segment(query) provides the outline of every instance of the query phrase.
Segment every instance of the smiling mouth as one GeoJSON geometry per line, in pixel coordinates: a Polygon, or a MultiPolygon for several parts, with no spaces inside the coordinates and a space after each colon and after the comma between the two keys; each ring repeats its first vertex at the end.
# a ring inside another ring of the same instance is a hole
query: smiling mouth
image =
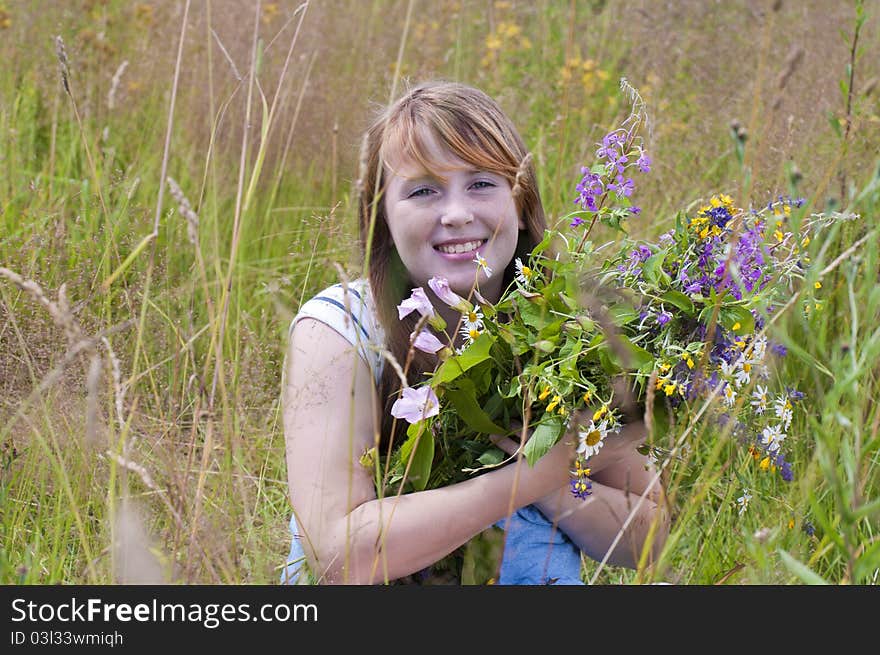
{"type": "Polygon", "coordinates": [[[484,244],[487,240],[475,240],[464,243],[448,244],[443,244],[433,247],[438,251],[445,254],[462,254],[474,251],[484,244]]]}

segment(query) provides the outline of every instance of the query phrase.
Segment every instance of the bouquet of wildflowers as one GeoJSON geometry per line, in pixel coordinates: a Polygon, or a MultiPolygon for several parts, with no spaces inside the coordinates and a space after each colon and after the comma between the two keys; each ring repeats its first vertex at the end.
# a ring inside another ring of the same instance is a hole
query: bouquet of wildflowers
{"type": "MultiPolygon", "coordinates": [[[[814,214],[791,231],[792,217],[803,201],[780,197],[759,208],[741,209],[729,195],[718,194],[694,212],[679,212],[672,227],[653,242],[633,241],[623,228],[627,220],[641,212],[631,201],[636,176],[650,172],[651,162],[638,131],[647,119],[640,97],[624,80],[634,106],[630,117],[597,145],[595,165],[583,169],[573,212],[565,218],[563,230],[548,230],[526,261],[516,260],[517,277],[495,305],[484,301],[477,291],[473,302],[455,295],[441,277],[428,282],[438,298],[463,313],[459,327],[466,345],[454,352],[426,329],[413,336],[413,347],[439,353],[437,368],[421,386],[404,389],[391,414],[410,423],[406,439],[388,461],[391,486],[407,479],[415,489],[440,486],[505,462],[505,454],[493,445],[488,435],[517,433],[510,426],[525,422],[533,431],[522,452],[531,465],[570,430],[578,435],[577,455],[571,474],[571,492],[580,498],[590,495],[590,459],[622,428],[624,396],[665,408],[685,423],[693,417],[697,403],[711,407],[702,419],[732,425],[732,432],[764,469],[791,481],[793,474],[786,446],[790,425],[804,395],[771,375],[772,357],[785,355],[785,348],[766,337],[766,328],[802,283],[809,260],[805,250],[816,230],[835,218],[814,214]],[[621,241],[596,247],[588,236],[597,221],[622,232],[621,241]]],[[[416,310],[431,321],[434,311],[421,288],[399,306],[401,316],[416,310]]],[[[811,287],[805,311],[818,306],[811,287]]]]}

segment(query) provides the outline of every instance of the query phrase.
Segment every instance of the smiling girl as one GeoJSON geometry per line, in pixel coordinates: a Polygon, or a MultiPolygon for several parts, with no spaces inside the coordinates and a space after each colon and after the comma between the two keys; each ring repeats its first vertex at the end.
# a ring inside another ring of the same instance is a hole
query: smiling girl
{"type": "MultiPolygon", "coordinates": [[[[568,491],[574,439],[567,435],[532,467],[515,461],[458,484],[378,499],[371,468],[359,462],[373,446],[384,452],[392,441],[392,405],[400,396],[401,381],[393,363],[409,361],[407,384],[415,384],[436,365],[436,355],[410,348],[419,313],[404,314],[397,307],[419,287],[444,320],[458,347],[466,337],[456,328],[462,315],[442,301],[431,278],[446,278],[450,292],[469,299],[476,288],[484,299],[495,304],[516,274],[515,259],[524,257],[542,237],[545,224],[534,168],[518,132],[493,100],[478,90],[461,84],[436,82],[414,87],[384,111],[368,130],[365,141],[365,175],[360,181],[359,222],[368,275],[347,285],[333,285],[305,303],[292,321],[283,389],[284,419],[290,498],[294,510],[292,550],[281,581],[354,584],[391,582],[417,573],[416,581],[431,580],[430,567],[495,524],[506,529],[499,582],[513,584],[580,584],[581,551],[597,559],[604,556],[636,502],[649,486],[652,474],[634,448],[644,437],[639,425],[631,425],[591,460],[593,495],[586,501],[572,498],[568,491]]],[[[651,488],[616,546],[609,562],[634,567],[659,509],[656,488],[651,488]]],[[[650,545],[659,550],[667,530],[663,515],[650,545]]],[[[510,454],[519,446],[508,438],[497,443],[510,454]]],[[[400,427],[393,441],[400,444],[400,427]]]]}

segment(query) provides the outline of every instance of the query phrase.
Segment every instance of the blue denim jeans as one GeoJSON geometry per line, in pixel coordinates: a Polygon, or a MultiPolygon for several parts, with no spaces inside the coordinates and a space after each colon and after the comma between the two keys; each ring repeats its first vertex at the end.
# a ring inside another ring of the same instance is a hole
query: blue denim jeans
{"type": "MultiPolygon", "coordinates": [[[[579,549],[563,532],[553,526],[538,509],[531,505],[522,508],[513,513],[508,523],[506,517],[495,525],[507,531],[498,584],[505,585],[583,585],[580,576],[581,562],[579,549]]],[[[305,558],[296,521],[292,515],[290,523],[292,543],[286,566],[281,575],[281,584],[297,584],[306,569],[305,558]]]]}

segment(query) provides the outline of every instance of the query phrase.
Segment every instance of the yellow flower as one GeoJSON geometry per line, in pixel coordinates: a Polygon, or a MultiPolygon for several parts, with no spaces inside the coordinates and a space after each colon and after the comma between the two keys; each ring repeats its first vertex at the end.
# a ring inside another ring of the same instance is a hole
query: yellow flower
{"type": "Polygon", "coordinates": [[[264,24],[268,24],[272,22],[279,10],[278,3],[268,3],[263,7],[261,19],[264,24]]]}
{"type": "Polygon", "coordinates": [[[737,322],[733,325],[732,330],[734,331],[738,331],[741,327],[741,326],[740,322],[737,322]]]}
{"type": "Polygon", "coordinates": [[[676,388],[676,383],[672,382],[671,382],[665,386],[663,390],[666,395],[666,396],[670,396],[675,392],[676,388]]]}
{"type": "Polygon", "coordinates": [[[486,47],[491,51],[500,50],[502,43],[501,39],[494,32],[486,37],[486,47]]]}
{"type": "Polygon", "coordinates": [[[819,289],[822,287],[821,282],[817,281],[814,283],[814,287],[815,289],[819,289]]]}
{"type": "Polygon", "coordinates": [[[559,395],[555,395],[551,401],[548,405],[546,409],[547,412],[552,412],[561,401],[561,397],[559,395]]]}
{"type": "Polygon", "coordinates": [[[589,403],[592,397],[592,392],[588,390],[588,391],[583,394],[583,399],[584,403],[589,403]]]}
{"type": "Polygon", "coordinates": [[[549,396],[550,392],[551,391],[549,387],[544,387],[544,388],[539,395],[538,399],[542,401],[544,400],[549,396]]]}
{"type": "Polygon", "coordinates": [[[503,35],[508,38],[512,38],[516,36],[521,32],[521,28],[517,25],[513,23],[501,23],[498,27],[497,31],[503,35]]]}
{"type": "Polygon", "coordinates": [[[608,411],[608,406],[603,404],[593,415],[593,421],[599,421],[608,411]]]}
{"type": "Polygon", "coordinates": [[[771,457],[767,456],[760,461],[759,466],[762,471],[765,471],[769,469],[770,465],[770,458],[771,457]]]}

